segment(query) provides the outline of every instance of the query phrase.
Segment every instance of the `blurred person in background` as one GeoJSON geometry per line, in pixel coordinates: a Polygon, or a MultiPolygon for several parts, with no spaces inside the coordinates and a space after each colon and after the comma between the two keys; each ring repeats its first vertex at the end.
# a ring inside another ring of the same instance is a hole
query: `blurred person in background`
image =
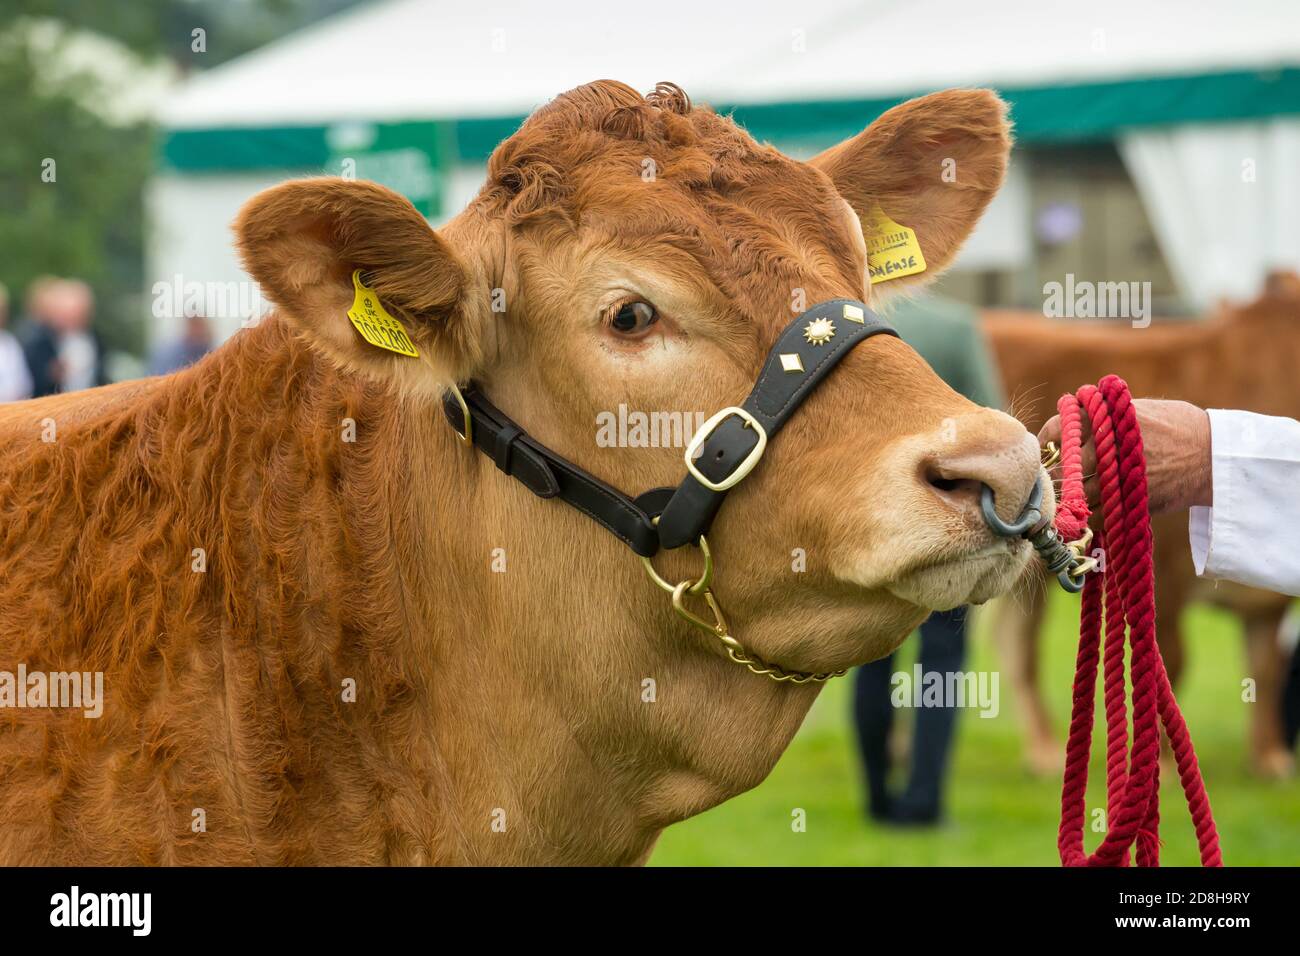
{"type": "Polygon", "coordinates": [[[49,329],[49,311],[61,280],[54,276],[37,276],[29,282],[24,301],[24,309],[15,326],[15,334],[23,350],[26,364],[32,383],[32,395],[38,397],[54,393],[58,389],[49,373],[48,362],[34,367],[33,359],[40,360],[46,347],[43,343],[52,334],[49,329]]]}
{"type": "MultiPolygon", "coordinates": [[[[874,819],[891,824],[925,826],[940,822],[943,793],[957,714],[952,702],[915,708],[908,781],[901,793],[892,793],[889,786],[891,756],[890,739],[896,709],[892,701],[895,654],[858,668],[855,683],[854,713],[859,747],[865,771],[869,813],[874,819]]],[[[1002,386],[973,308],[931,295],[918,300],[902,302],[887,314],[905,342],[912,346],[952,388],[980,406],[999,408],[1003,405],[1002,386]]],[[[920,627],[919,662],[922,674],[944,674],[942,687],[949,686],[946,674],[962,670],[966,648],[967,607],[933,613],[920,627]]]]}
{"type": "Polygon", "coordinates": [[[151,374],[162,375],[190,366],[213,349],[213,336],[211,326],[206,316],[196,313],[186,316],[184,331],[180,337],[168,343],[164,343],[156,352],[150,364],[151,374]]]}
{"type": "Polygon", "coordinates": [[[51,294],[56,290],[61,280],[57,277],[50,275],[42,275],[34,278],[28,283],[20,325],[28,327],[42,323],[51,294]]]}
{"type": "Polygon", "coordinates": [[[18,340],[7,328],[9,313],[9,295],[6,287],[0,284],[0,403],[18,401],[31,397],[33,384],[22,347],[18,340]]]}
{"type": "Polygon", "coordinates": [[[34,385],[33,392],[36,396],[79,390],[107,383],[103,365],[104,349],[92,325],[95,298],[89,286],[80,280],[60,279],[49,285],[43,285],[37,300],[28,295],[34,309],[29,316],[31,323],[24,349],[34,385]]]}
{"type": "Polygon", "coordinates": [[[59,370],[57,364],[57,333],[54,328],[53,314],[56,310],[62,280],[51,276],[43,276],[35,279],[29,285],[25,300],[25,309],[19,336],[27,366],[33,383],[32,396],[40,397],[59,392],[59,370]]]}

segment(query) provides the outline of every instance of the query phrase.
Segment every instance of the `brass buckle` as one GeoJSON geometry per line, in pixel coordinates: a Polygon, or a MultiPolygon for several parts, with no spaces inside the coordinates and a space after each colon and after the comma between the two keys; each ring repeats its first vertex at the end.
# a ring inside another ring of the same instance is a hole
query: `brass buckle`
{"type": "Polygon", "coordinates": [[[452,383],[450,388],[463,412],[464,432],[453,430],[459,440],[467,446],[473,449],[473,441],[472,418],[466,402],[460,390],[456,384],[452,383]]]}
{"type": "Polygon", "coordinates": [[[745,409],[737,406],[732,406],[723,409],[707,420],[697,431],[686,447],[684,458],[688,472],[704,486],[716,492],[725,491],[736,485],[750,473],[759,461],[766,447],[767,435],[763,427],[752,414],[745,409]],[[746,427],[755,429],[758,435],[758,442],[744,460],[725,478],[718,482],[712,481],[695,466],[694,458],[699,449],[720,423],[733,414],[743,419],[746,427]]]}

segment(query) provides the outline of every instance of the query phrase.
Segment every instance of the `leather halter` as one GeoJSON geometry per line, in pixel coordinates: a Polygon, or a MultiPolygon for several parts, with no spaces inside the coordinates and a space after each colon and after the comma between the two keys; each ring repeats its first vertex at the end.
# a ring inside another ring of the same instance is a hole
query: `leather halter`
{"type": "Polygon", "coordinates": [[[877,334],[897,335],[897,331],[858,300],[832,299],[812,307],[787,325],[769,353],[754,388],[741,406],[726,407],[706,421],[688,444],[685,456],[687,474],[676,488],[656,488],[632,498],[555,453],[531,437],[473,386],[444,395],[444,413],[461,438],[492,458],[499,469],[524,484],[539,498],[559,498],[597,521],[641,556],[649,559],[659,551],[702,541],[730,489],[746,477],[760,461],[767,445],[811,392],[856,345],[877,334]]]}

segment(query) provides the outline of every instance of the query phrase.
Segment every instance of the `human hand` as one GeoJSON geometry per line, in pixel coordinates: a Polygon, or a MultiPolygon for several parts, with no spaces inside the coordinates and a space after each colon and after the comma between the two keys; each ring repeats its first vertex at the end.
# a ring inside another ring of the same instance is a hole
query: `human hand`
{"type": "MultiPolygon", "coordinates": [[[[1154,514],[1187,509],[1192,506],[1212,504],[1212,470],[1210,421],[1206,411],[1186,402],[1154,399],[1134,399],[1133,404],[1142,436],[1146,460],[1150,511],[1154,514]]],[[[1083,471],[1089,506],[1095,508],[1099,500],[1099,488],[1096,473],[1097,464],[1088,417],[1085,411],[1082,415],[1083,471]]],[[[1038,437],[1041,445],[1051,441],[1060,446],[1061,432],[1059,416],[1053,416],[1041,429],[1038,437]]],[[[1052,469],[1052,477],[1058,481],[1061,476],[1059,464],[1052,469]]]]}

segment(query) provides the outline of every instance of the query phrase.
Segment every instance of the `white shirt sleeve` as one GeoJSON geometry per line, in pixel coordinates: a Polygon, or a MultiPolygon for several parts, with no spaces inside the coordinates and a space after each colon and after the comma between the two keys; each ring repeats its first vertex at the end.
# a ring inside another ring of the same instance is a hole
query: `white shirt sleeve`
{"type": "Polygon", "coordinates": [[[21,347],[15,336],[0,328],[0,403],[22,400],[31,397],[33,385],[21,347]]]}
{"type": "Polygon", "coordinates": [[[1294,596],[1300,595],[1300,422],[1287,418],[1266,416],[1242,411],[1212,409],[1208,413],[1211,425],[1213,506],[1190,508],[1189,531],[1193,559],[1197,575],[1232,581],[1294,596]]]}

